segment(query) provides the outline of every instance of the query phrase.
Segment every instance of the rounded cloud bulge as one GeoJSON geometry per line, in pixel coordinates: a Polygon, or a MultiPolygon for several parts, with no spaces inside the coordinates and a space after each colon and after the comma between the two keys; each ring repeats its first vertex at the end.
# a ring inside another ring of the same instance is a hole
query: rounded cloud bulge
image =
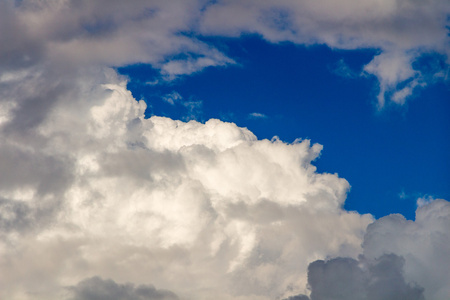
{"type": "Polygon", "coordinates": [[[436,199],[417,208],[415,221],[407,220],[402,216],[395,213],[377,220],[368,226],[363,245],[363,254],[356,259],[341,257],[336,257],[326,261],[320,260],[311,263],[308,268],[308,284],[311,296],[299,295],[287,298],[288,300],[357,299],[413,299],[422,300],[426,299],[439,300],[446,300],[450,292],[449,270],[450,238],[450,202],[440,199],[436,199]]]}

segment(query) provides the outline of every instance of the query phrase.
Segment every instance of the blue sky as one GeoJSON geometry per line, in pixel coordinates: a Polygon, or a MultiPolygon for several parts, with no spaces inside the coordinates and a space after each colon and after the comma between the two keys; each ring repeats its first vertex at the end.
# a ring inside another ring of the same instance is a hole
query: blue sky
{"type": "MultiPolygon", "coordinates": [[[[160,78],[158,71],[147,65],[134,65],[120,68],[119,72],[129,77],[128,87],[137,99],[144,99],[148,105],[147,115],[163,115],[175,119],[205,121],[211,118],[217,118],[248,128],[262,139],[270,139],[275,136],[287,142],[293,142],[296,138],[307,139],[324,146],[321,157],[314,162],[320,172],[336,173],[348,180],[352,187],[345,204],[345,209],[372,214],[377,218],[393,213],[401,213],[409,219],[414,219],[417,197],[450,198],[450,126],[450,88],[448,81],[430,82],[426,88],[417,88],[405,105],[390,104],[382,109],[377,108],[378,81],[375,77],[362,71],[364,66],[380,51],[376,49],[364,49],[355,51],[331,49],[324,45],[298,46],[291,43],[271,44],[256,36],[246,36],[239,39],[214,39],[208,40],[226,52],[237,64],[225,67],[209,68],[190,76],[156,84],[148,84],[160,78]],[[163,99],[177,92],[182,98],[174,105],[163,99]],[[194,111],[189,110],[182,103],[197,102],[194,111]],[[255,117],[252,113],[262,114],[255,117]]],[[[415,68],[431,76],[434,64],[442,64],[442,56],[435,54],[428,54],[416,63],[415,68]]]]}

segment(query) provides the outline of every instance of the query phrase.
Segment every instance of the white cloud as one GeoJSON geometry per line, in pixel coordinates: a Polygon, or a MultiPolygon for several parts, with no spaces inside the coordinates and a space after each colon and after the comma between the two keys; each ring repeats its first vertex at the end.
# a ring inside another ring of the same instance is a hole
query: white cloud
{"type": "Polygon", "coordinates": [[[257,119],[264,119],[268,117],[264,114],[256,112],[252,112],[254,113],[250,113],[249,116],[250,118],[257,119]]]}
{"type": "Polygon", "coordinates": [[[316,1],[293,1],[289,0],[275,1],[248,1],[224,0],[208,6],[200,23],[201,32],[205,34],[216,34],[236,37],[248,33],[255,33],[274,43],[288,41],[299,44],[325,44],[332,48],[343,49],[358,49],[375,48],[381,51],[364,69],[378,78],[380,85],[378,100],[379,108],[383,107],[386,97],[398,104],[403,104],[408,96],[412,93],[412,89],[420,83],[417,79],[421,74],[412,68],[412,64],[420,54],[435,51],[448,56],[450,47],[450,39],[448,35],[450,4],[444,1],[434,1],[420,2],[411,0],[383,1],[374,0],[366,1],[347,0],[343,1],[324,0],[316,1]],[[413,84],[395,94],[398,85],[408,80],[412,80],[413,84]],[[389,93],[395,93],[394,97],[390,97],[389,93]]]}
{"type": "Polygon", "coordinates": [[[174,91],[162,97],[163,100],[172,105],[175,105],[176,102],[183,99],[183,98],[178,92],[174,91]]]}
{"type": "MultiPolygon", "coordinates": [[[[427,8],[409,1],[398,2],[372,1],[363,2],[297,1],[226,1],[211,3],[200,1],[133,1],[133,5],[120,1],[53,1],[0,1],[0,286],[0,299],[70,299],[70,289],[81,294],[94,278],[112,278],[101,283],[136,297],[136,287],[154,284],[158,289],[172,291],[182,299],[274,299],[305,292],[307,264],[317,259],[340,256],[356,257],[360,253],[365,227],[374,220],[370,216],[342,210],[349,184],[335,174],[318,173],[312,162],[320,154],[321,146],[305,140],[287,144],[277,140],[258,140],[249,130],[218,120],[182,122],[161,117],[144,118],[145,103],[134,99],[126,87],[126,81],[108,67],[140,62],[152,64],[168,80],[206,68],[230,64],[234,61],[201,39],[202,35],[258,33],[271,42],[288,41],[300,44],[322,43],[338,48],[376,47],[384,51],[366,67],[366,71],[379,77],[380,86],[393,93],[399,83],[420,78],[410,65],[416,56],[409,56],[420,48],[446,53],[448,38],[443,26],[448,4],[433,1],[427,8]],[[116,282],[132,282],[132,287],[116,282]]],[[[405,257],[405,277],[435,288],[438,298],[447,291],[442,284],[448,269],[433,261],[418,278],[419,262],[448,253],[437,246],[446,233],[439,230],[439,238],[416,224],[423,224],[439,229],[445,225],[444,203],[438,200],[420,208],[415,225],[391,216],[370,227],[364,246],[365,256],[378,257],[384,253],[370,243],[380,238],[385,248],[405,257]],[[376,233],[392,222],[389,232],[403,232],[404,244],[385,240],[376,233]],[[412,245],[409,228],[418,228],[419,238],[425,242],[410,258],[404,247],[412,245]],[[441,211],[430,209],[442,205],[441,211]]],[[[394,96],[400,104],[410,93],[409,89],[394,96]]],[[[190,100],[188,108],[194,110],[197,102],[190,100]]]]}
{"type": "MultiPolygon", "coordinates": [[[[299,44],[324,44],[336,49],[379,49],[380,53],[365,68],[366,72],[376,76],[380,82],[379,107],[383,106],[386,99],[402,105],[417,85],[422,85],[420,71],[412,69],[412,63],[423,53],[436,52],[448,57],[450,41],[448,34],[450,4],[446,1],[430,0],[425,3],[412,0],[378,0],[362,1],[347,0],[338,2],[331,0],[309,1],[243,1],[229,0],[211,2],[196,0],[175,1],[143,0],[133,1],[132,5],[116,1],[35,1],[25,0],[20,2],[9,0],[2,2],[1,28],[7,28],[1,35],[1,62],[4,69],[28,67],[49,59],[61,67],[65,64],[119,66],[134,63],[148,63],[160,70],[164,79],[169,80],[207,68],[235,64],[234,60],[201,39],[206,36],[229,36],[236,37],[250,33],[254,33],[273,43],[287,41],[299,44]],[[407,87],[400,86],[409,83],[407,87]]],[[[438,75],[444,70],[436,70],[438,75]]]]}
{"type": "Polygon", "coordinates": [[[213,295],[218,299],[269,299],[305,290],[307,262],[330,255],[358,255],[365,227],[372,221],[372,217],[344,211],[342,207],[349,185],[345,180],[331,174],[319,174],[311,163],[319,154],[321,147],[306,140],[288,145],[278,140],[259,140],[247,129],[217,120],[210,120],[204,124],[193,121],[187,123],[160,117],[144,118],[145,104],[134,100],[122,81],[111,72],[102,73],[85,75],[80,83],[73,82],[74,88],[59,95],[60,100],[70,96],[71,101],[60,101],[52,104],[52,108],[32,131],[11,127],[15,134],[2,133],[4,159],[17,165],[0,190],[3,201],[1,259],[2,278],[1,296],[10,299],[61,299],[66,286],[74,286],[83,279],[98,275],[119,282],[132,282],[136,284],[154,284],[159,288],[171,290],[181,298],[210,299],[213,295]],[[21,138],[32,133],[35,141],[21,138]],[[40,146],[27,151],[32,143],[40,146]],[[17,166],[18,154],[23,162],[17,166]],[[20,193],[20,187],[28,188],[20,193]],[[108,84],[98,84],[106,80],[108,84]]]}
{"type": "Polygon", "coordinates": [[[378,104],[379,110],[383,108],[385,104],[386,92],[394,92],[390,99],[398,104],[404,104],[407,97],[412,95],[414,88],[419,85],[426,85],[421,80],[420,72],[413,70],[412,65],[411,65],[415,58],[411,55],[406,54],[402,52],[403,53],[383,53],[377,56],[368,64],[364,68],[365,72],[375,75],[379,79],[380,90],[378,96],[378,104]],[[407,80],[411,80],[406,86],[399,90],[396,87],[407,80]]]}
{"type": "Polygon", "coordinates": [[[26,0],[18,2],[8,0],[2,2],[2,28],[9,28],[1,36],[3,62],[13,67],[26,66],[48,59],[61,65],[72,64],[118,66],[133,63],[148,63],[161,70],[168,79],[172,79],[179,75],[190,74],[209,66],[218,66],[233,63],[232,59],[228,58],[213,47],[183,33],[192,31],[195,21],[199,16],[202,6],[202,1],[134,1],[132,5],[117,1],[33,1],[26,0]],[[175,59],[178,54],[186,55],[184,59],[175,59]],[[9,34],[14,31],[14,35],[9,34]]]}
{"type": "MultiPolygon", "coordinates": [[[[363,254],[358,260],[340,257],[325,261],[319,260],[310,264],[308,270],[308,283],[311,291],[310,298],[304,295],[295,296],[302,300],[341,299],[414,299],[447,300],[450,293],[450,263],[448,259],[450,252],[450,234],[448,230],[450,226],[450,202],[440,199],[435,200],[427,199],[425,204],[420,198],[415,221],[408,221],[403,216],[396,214],[384,217],[369,225],[363,243],[363,254]]],[[[294,296],[288,300],[297,300],[294,296]]]]}
{"type": "Polygon", "coordinates": [[[431,196],[422,196],[424,197],[419,197],[416,202],[418,207],[421,207],[430,203],[434,201],[435,199],[431,196]]]}
{"type": "Polygon", "coordinates": [[[450,281],[449,277],[450,263],[448,259],[450,252],[450,234],[447,229],[450,228],[450,202],[443,200],[435,200],[419,207],[416,212],[416,217],[415,221],[409,221],[398,215],[393,215],[382,218],[368,227],[363,246],[365,256],[369,258],[379,257],[385,253],[393,253],[404,257],[405,261],[405,279],[412,282],[416,282],[426,290],[424,292],[426,299],[441,300],[447,299],[450,292],[450,281]]]}

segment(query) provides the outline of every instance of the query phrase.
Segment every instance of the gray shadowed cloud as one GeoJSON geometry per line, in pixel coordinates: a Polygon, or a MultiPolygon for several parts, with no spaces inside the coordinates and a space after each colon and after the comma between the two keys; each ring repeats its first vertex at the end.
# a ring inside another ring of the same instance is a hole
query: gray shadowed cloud
{"type": "MultiPolygon", "coordinates": [[[[234,64],[234,60],[201,38],[205,36],[238,37],[247,34],[257,34],[271,43],[290,42],[301,45],[324,44],[332,48],[349,50],[373,48],[381,51],[364,69],[364,73],[375,76],[379,82],[378,104],[381,109],[387,100],[402,105],[416,88],[426,86],[428,79],[412,65],[423,53],[439,53],[448,59],[450,40],[448,32],[450,5],[448,1],[432,0],[425,2],[410,0],[376,0],[360,1],[346,0],[338,3],[332,0],[308,1],[271,0],[267,1],[215,1],[187,0],[181,1],[143,0],[133,1],[132,5],[117,1],[38,1],[24,0],[19,2],[8,0],[1,3],[0,16],[0,64],[4,71],[20,70],[50,62],[51,68],[60,68],[65,65],[90,66],[118,66],[136,63],[147,63],[160,70],[162,77],[169,80],[210,67],[234,64]]],[[[444,70],[438,69],[436,74],[444,70]]]]}
{"type": "Polygon", "coordinates": [[[388,253],[393,253],[405,259],[404,274],[406,280],[417,283],[425,289],[424,294],[427,300],[446,300],[450,294],[450,243],[450,202],[442,199],[433,200],[429,198],[426,203],[419,197],[418,202],[419,206],[416,211],[415,221],[405,219],[402,215],[397,214],[386,216],[369,225],[363,242],[364,256],[371,260],[388,253]]]}
{"type": "MultiPolygon", "coordinates": [[[[450,268],[450,234],[448,230],[450,226],[450,202],[441,199],[425,201],[418,199],[419,206],[416,212],[416,221],[406,220],[403,216],[394,214],[382,218],[369,225],[363,243],[363,255],[357,259],[339,257],[326,261],[318,260],[310,264],[308,268],[308,283],[311,293],[308,299],[315,300],[323,300],[327,299],[340,300],[370,300],[389,299],[444,300],[448,299],[450,288],[449,272],[450,268]]],[[[307,297],[304,295],[299,295],[295,297],[307,297]]]]}
{"type": "Polygon", "coordinates": [[[267,40],[273,42],[289,41],[298,44],[324,44],[335,49],[365,49],[370,48],[379,49],[380,53],[364,68],[365,74],[375,75],[379,82],[378,106],[381,110],[388,100],[402,105],[417,87],[425,85],[423,74],[413,69],[412,64],[424,53],[434,52],[443,54],[448,60],[450,41],[448,33],[450,2],[437,0],[424,2],[411,0],[382,0],[354,1],[350,0],[338,1],[329,0],[313,1],[260,1],[256,0],[242,1],[229,0],[216,2],[208,6],[200,23],[201,32],[205,34],[216,34],[235,37],[247,33],[261,34],[267,40]],[[400,88],[402,82],[406,86],[400,88]]]}
{"type": "Polygon", "coordinates": [[[310,298],[308,296],[304,295],[294,295],[296,296],[291,296],[285,299],[286,300],[310,300],[310,298]]]}
{"type": "Polygon", "coordinates": [[[394,254],[386,254],[373,261],[369,261],[362,256],[357,260],[349,258],[337,258],[327,261],[319,260],[310,264],[308,268],[308,284],[311,291],[309,298],[305,295],[301,295],[289,298],[287,300],[298,300],[294,297],[298,297],[303,300],[327,300],[331,299],[336,300],[396,300],[400,299],[417,300],[424,300],[424,289],[416,284],[406,283],[403,274],[404,259],[394,254]]]}
{"type": "Polygon", "coordinates": [[[110,279],[105,280],[99,277],[91,277],[80,282],[75,286],[68,288],[73,295],[69,300],[178,300],[177,295],[170,291],[166,290],[159,290],[151,285],[140,285],[136,286],[130,283],[123,284],[119,284],[110,279]]]}

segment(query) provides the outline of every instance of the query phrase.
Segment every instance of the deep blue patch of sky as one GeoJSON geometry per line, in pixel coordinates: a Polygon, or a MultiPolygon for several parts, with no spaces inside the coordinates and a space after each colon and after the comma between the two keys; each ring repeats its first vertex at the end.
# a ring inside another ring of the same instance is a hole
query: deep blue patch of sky
{"type": "MultiPolygon", "coordinates": [[[[215,117],[248,128],[260,138],[271,138],[278,135],[284,141],[292,142],[298,137],[325,145],[322,155],[315,163],[319,172],[337,173],[349,181],[352,187],[345,205],[345,209],[372,214],[378,218],[391,213],[400,213],[409,219],[414,219],[417,198],[426,195],[450,199],[450,86],[441,81],[419,91],[402,107],[389,105],[381,112],[376,112],[377,80],[372,76],[361,76],[362,69],[376,54],[377,50],[339,51],[323,46],[304,47],[286,43],[274,45],[253,36],[239,39],[212,39],[208,40],[236,60],[237,65],[207,69],[201,72],[172,81],[149,84],[159,79],[158,71],[147,65],[136,65],[119,68],[120,73],[130,77],[128,86],[136,99],[144,99],[148,103],[147,115],[161,115],[176,119],[188,119],[194,116],[201,122],[215,117]],[[163,99],[174,92],[181,96],[173,105],[163,99]],[[254,117],[252,113],[262,114],[267,117],[254,117]]],[[[441,58],[430,53],[414,66],[425,70],[437,68],[441,58]]]]}

